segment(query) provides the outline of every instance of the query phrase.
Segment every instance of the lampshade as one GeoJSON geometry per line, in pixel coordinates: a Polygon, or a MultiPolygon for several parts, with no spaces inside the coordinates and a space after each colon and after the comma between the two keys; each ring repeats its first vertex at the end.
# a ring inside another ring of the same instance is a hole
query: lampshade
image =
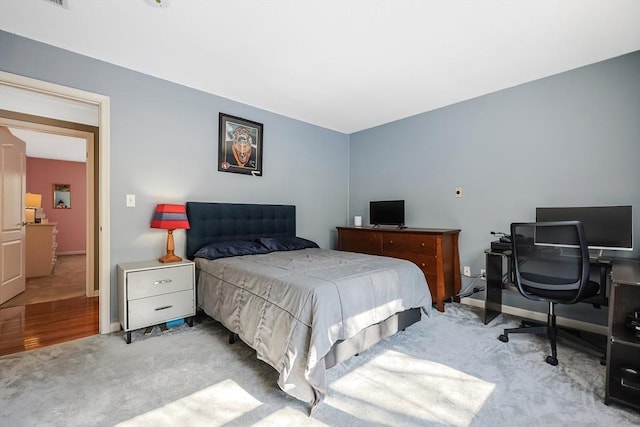
{"type": "Polygon", "coordinates": [[[42,196],[41,194],[27,193],[26,192],[25,203],[25,207],[30,208],[41,208],[41,204],[42,196]]]}
{"type": "Polygon", "coordinates": [[[173,230],[178,229],[189,229],[190,227],[186,213],[186,209],[184,205],[172,204],[158,204],[155,209],[151,223],[151,228],[155,228],[166,229],[168,234],[167,237],[166,254],[158,260],[163,263],[174,262],[181,262],[182,258],[174,254],[175,244],[174,246],[173,230]]]}
{"type": "Polygon", "coordinates": [[[174,204],[157,204],[151,223],[151,228],[157,228],[170,230],[181,229],[189,229],[190,227],[186,213],[186,209],[184,205],[174,204]]]}

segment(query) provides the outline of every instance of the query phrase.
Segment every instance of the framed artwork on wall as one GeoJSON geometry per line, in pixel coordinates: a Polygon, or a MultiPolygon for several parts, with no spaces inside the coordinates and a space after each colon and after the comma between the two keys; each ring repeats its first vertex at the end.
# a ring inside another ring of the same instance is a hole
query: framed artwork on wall
{"type": "Polygon", "coordinates": [[[71,209],[71,184],[61,184],[55,183],[52,184],[53,190],[53,208],[62,209],[71,209]]]}
{"type": "Polygon", "coordinates": [[[218,171],[227,172],[258,176],[262,176],[263,124],[222,113],[219,113],[219,139],[218,162],[218,171]]]}

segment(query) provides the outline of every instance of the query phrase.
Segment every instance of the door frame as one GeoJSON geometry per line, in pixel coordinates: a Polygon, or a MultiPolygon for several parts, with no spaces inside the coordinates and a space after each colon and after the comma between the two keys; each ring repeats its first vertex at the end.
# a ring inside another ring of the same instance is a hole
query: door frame
{"type": "Polygon", "coordinates": [[[116,326],[111,326],[110,244],[110,188],[109,184],[110,152],[110,97],[18,75],[0,71],[0,85],[10,86],[33,92],[97,106],[98,110],[99,145],[97,154],[98,158],[97,195],[98,208],[97,213],[97,252],[96,261],[99,292],[99,328],[101,334],[106,334],[116,330],[116,326]]]}

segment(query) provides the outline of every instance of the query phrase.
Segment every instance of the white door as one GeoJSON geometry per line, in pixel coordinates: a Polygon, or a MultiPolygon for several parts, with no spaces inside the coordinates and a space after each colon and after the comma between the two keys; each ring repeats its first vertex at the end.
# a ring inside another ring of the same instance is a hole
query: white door
{"type": "Polygon", "coordinates": [[[25,178],[26,166],[26,146],[25,142],[17,138],[4,126],[0,126],[0,249],[0,305],[25,290],[25,256],[24,197],[26,190],[25,178]]]}

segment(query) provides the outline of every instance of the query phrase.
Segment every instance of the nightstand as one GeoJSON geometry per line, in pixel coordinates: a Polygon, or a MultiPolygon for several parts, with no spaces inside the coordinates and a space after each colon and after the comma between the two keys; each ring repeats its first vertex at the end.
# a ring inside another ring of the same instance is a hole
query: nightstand
{"type": "Polygon", "coordinates": [[[128,345],[131,341],[131,331],[175,320],[184,318],[189,326],[193,326],[193,317],[196,311],[195,302],[195,263],[191,261],[186,261],[171,263],[162,263],[158,261],[145,261],[120,264],[117,265],[118,283],[118,313],[119,321],[126,334],[126,341],[128,345]]]}

